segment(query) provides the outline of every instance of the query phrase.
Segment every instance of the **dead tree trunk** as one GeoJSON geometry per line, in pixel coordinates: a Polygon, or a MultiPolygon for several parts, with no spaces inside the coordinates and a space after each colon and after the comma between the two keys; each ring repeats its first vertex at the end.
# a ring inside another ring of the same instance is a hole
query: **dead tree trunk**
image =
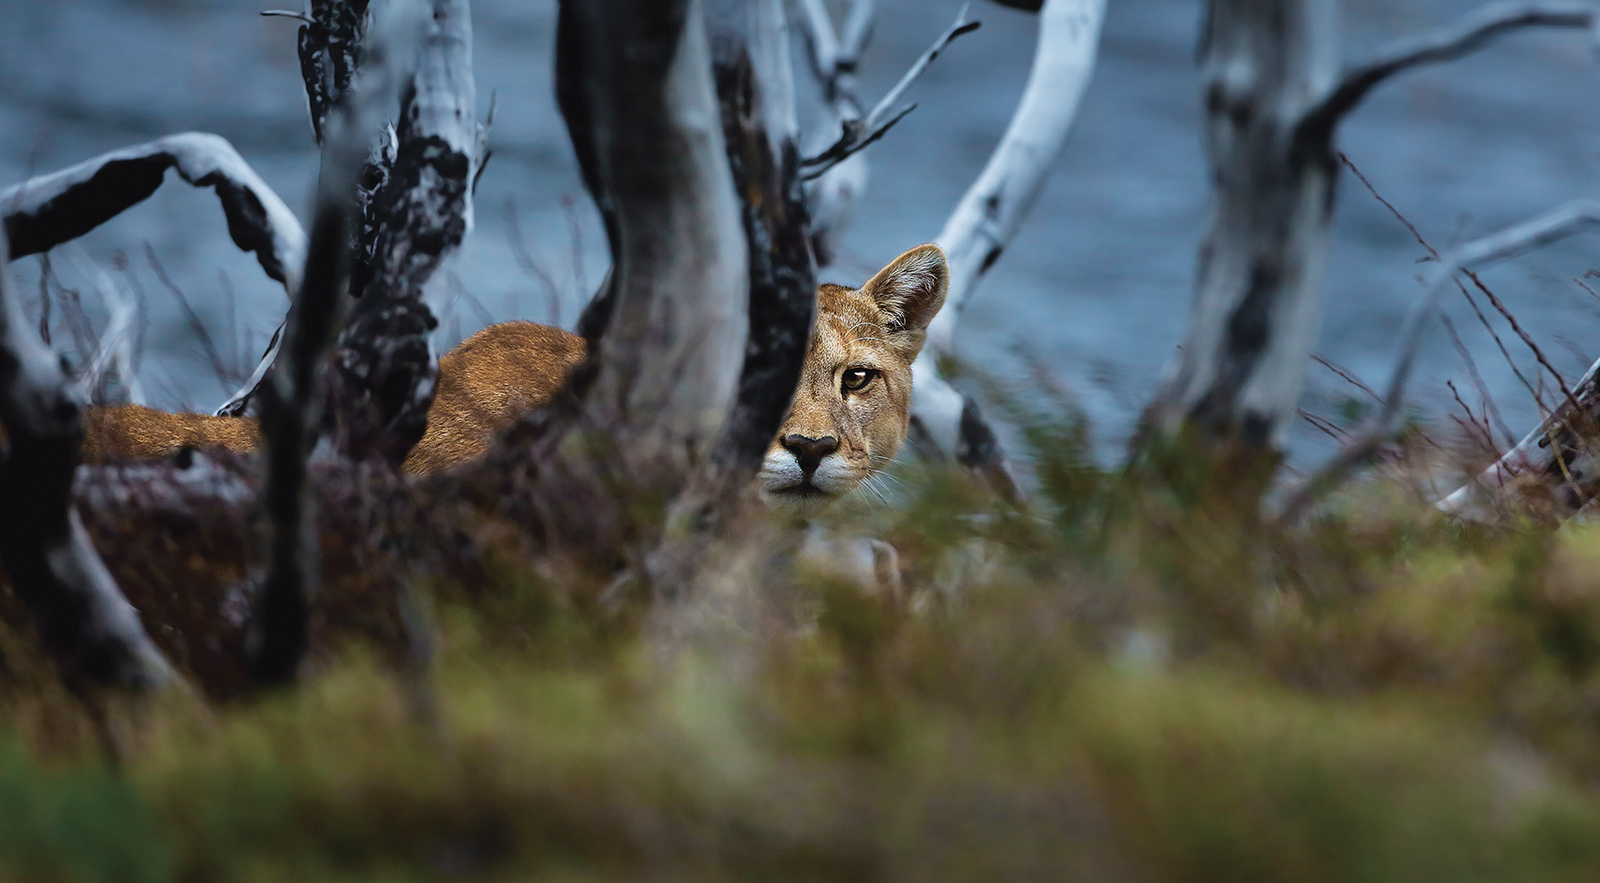
{"type": "Polygon", "coordinates": [[[475,119],[476,93],[472,70],[472,32],[469,0],[431,0],[414,68],[403,86],[394,157],[382,166],[382,181],[365,193],[358,259],[353,268],[350,293],[359,299],[335,346],[330,408],[335,425],[333,435],[343,453],[356,460],[376,459],[398,468],[426,429],[427,412],[432,402],[437,369],[429,335],[438,323],[423,301],[423,286],[450,252],[459,246],[473,221],[472,186],[484,157],[485,132],[475,119]]]}
{"type": "Polygon", "coordinates": [[[1337,76],[1337,5],[1335,0],[1210,0],[1200,43],[1207,148],[1213,180],[1211,218],[1200,252],[1189,330],[1161,392],[1145,414],[1144,435],[1189,436],[1211,452],[1270,464],[1296,408],[1304,372],[1321,319],[1322,284],[1337,175],[1334,140],[1338,124],[1377,83],[1412,66],[1461,56],[1499,33],[1526,26],[1587,27],[1593,9],[1572,3],[1490,6],[1455,23],[1394,45],[1373,61],[1337,76]]]}
{"type": "Polygon", "coordinates": [[[736,399],[723,430],[715,458],[731,484],[738,486],[753,476],[788,410],[806,353],[814,311],[816,276],[810,245],[810,223],[801,181],[793,75],[783,0],[708,0],[706,18],[727,154],[735,190],[741,197],[749,274],[748,335],[736,399]]]}
{"type": "Polygon", "coordinates": [[[736,395],[747,328],[748,276],[739,207],[731,180],[699,0],[563,0],[557,34],[557,93],[586,182],[605,223],[614,263],[606,286],[586,312],[581,328],[591,339],[592,381],[585,390],[580,425],[603,431],[607,462],[619,468],[634,489],[676,495],[696,467],[704,467],[736,395]]]}
{"type": "Polygon", "coordinates": [[[0,555],[14,587],[36,618],[45,641],[58,655],[66,669],[95,681],[138,689],[159,689],[175,684],[178,678],[145,632],[135,609],[127,602],[94,549],[72,502],[72,487],[83,435],[81,399],[58,358],[33,333],[8,282],[7,239],[0,233],[0,418],[7,431],[0,475],[0,555]]]}
{"type": "Polygon", "coordinates": [[[995,264],[1032,209],[1048,175],[1069,138],[1094,69],[1106,0],[1048,0],[1041,9],[1036,54],[1025,92],[1006,131],[977,180],[970,187],[936,239],[950,262],[950,289],[944,306],[929,328],[927,343],[916,363],[913,390],[913,416],[921,451],[956,461],[980,474],[996,490],[1013,500],[1021,496],[1001,446],[973,399],[958,392],[939,374],[938,359],[953,353],[956,325],[965,306],[984,274],[995,264]]]}
{"type": "MultiPolygon", "coordinates": [[[[323,119],[324,149],[305,273],[282,332],[282,351],[287,358],[266,375],[261,404],[261,429],[266,451],[266,478],[263,501],[270,525],[266,577],[254,607],[247,651],[253,678],[262,683],[282,683],[294,679],[307,647],[311,593],[317,580],[317,533],[308,484],[308,461],[317,442],[328,386],[324,369],[329,343],[343,308],[354,262],[350,243],[358,214],[357,187],[372,146],[392,105],[399,76],[390,67],[390,56],[414,60],[414,41],[406,39],[406,16],[397,15],[369,36],[363,90],[346,94],[337,108],[323,119]]],[[[348,393],[331,404],[346,404],[348,393]]]]}
{"type": "Polygon", "coordinates": [[[1234,442],[1265,451],[1277,445],[1297,403],[1304,371],[1321,315],[1321,296],[1337,167],[1329,138],[1302,137],[1303,122],[1333,86],[1338,67],[1338,18],[1335,0],[1211,0],[1201,35],[1201,71],[1207,151],[1214,180],[1210,220],[1200,251],[1190,329],[1149,418],[1170,434],[1188,425],[1210,442],[1234,442]]]}

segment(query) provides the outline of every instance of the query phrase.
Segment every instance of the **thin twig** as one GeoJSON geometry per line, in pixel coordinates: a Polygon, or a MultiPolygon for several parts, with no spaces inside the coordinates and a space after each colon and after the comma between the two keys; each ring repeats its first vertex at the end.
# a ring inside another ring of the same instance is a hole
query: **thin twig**
{"type": "Polygon", "coordinates": [[[1445,283],[1467,268],[1500,259],[1559,240],[1585,226],[1600,224],[1600,200],[1576,200],[1529,220],[1465,244],[1443,257],[1430,277],[1423,298],[1412,307],[1401,330],[1399,353],[1379,411],[1353,441],[1288,496],[1279,516],[1285,523],[1295,520],[1317,497],[1343,479],[1352,469],[1371,458],[1395,432],[1395,425],[1401,413],[1405,386],[1419,352],[1426,321],[1435,311],[1445,283]]]}
{"type": "Polygon", "coordinates": [[[306,13],[287,10],[263,10],[258,14],[262,17],[282,17],[295,19],[307,24],[314,24],[313,20],[306,13]]]}
{"type": "MultiPolygon", "coordinates": [[[[1516,437],[1504,421],[1477,367],[1470,351],[1465,345],[1448,315],[1441,313],[1440,318],[1455,349],[1461,357],[1471,379],[1483,403],[1486,426],[1492,421],[1493,427],[1499,429],[1511,445],[1516,444],[1516,437]]],[[[1491,446],[1493,437],[1491,433],[1491,446]]]]}
{"type": "MultiPolygon", "coordinates": [[[[1532,398],[1536,407],[1545,413],[1542,397],[1521,370],[1502,339],[1465,284],[1458,279],[1455,283],[1480,323],[1491,337],[1512,373],[1527,390],[1532,398]]],[[[1340,152],[1339,159],[1357,178],[1374,198],[1381,204],[1407,229],[1434,261],[1441,255],[1421,233],[1418,228],[1378,191],[1374,185],[1345,153],[1340,152]]],[[[1468,367],[1486,401],[1492,405],[1492,401],[1471,357],[1455,335],[1454,325],[1445,316],[1444,322],[1468,363],[1468,367]]],[[[1511,443],[1515,443],[1516,438],[1500,419],[1496,407],[1495,412],[1496,421],[1503,427],[1511,443]]]]}
{"type": "Polygon", "coordinates": [[[962,35],[976,30],[981,26],[981,22],[965,20],[970,4],[964,4],[958,13],[956,20],[910,68],[887,94],[862,118],[844,120],[840,138],[822,153],[802,160],[800,165],[813,170],[805,176],[807,180],[816,178],[834,166],[878,140],[891,128],[915,108],[915,104],[896,110],[896,106],[903,95],[950,43],[962,35]]]}
{"type": "Polygon", "coordinates": [[[147,240],[143,246],[148,263],[158,280],[175,299],[187,325],[196,338],[210,363],[215,377],[222,386],[225,393],[232,389],[236,378],[223,360],[214,340],[185,295],[166,273],[151,244],[147,240]]]}
{"type": "Polygon", "coordinates": [[[1312,359],[1334,373],[1359,390],[1375,400],[1381,401],[1379,394],[1352,374],[1352,373],[1322,356],[1313,354],[1312,359]]]}

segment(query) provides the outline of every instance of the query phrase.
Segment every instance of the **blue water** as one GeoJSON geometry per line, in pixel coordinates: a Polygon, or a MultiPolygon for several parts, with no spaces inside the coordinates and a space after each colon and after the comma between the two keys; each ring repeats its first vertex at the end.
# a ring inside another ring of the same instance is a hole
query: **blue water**
{"type": "MultiPolygon", "coordinates": [[[[1020,353],[1044,365],[1080,397],[1105,455],[1112,457],[1155,385],[1183,330],[1206,197],[1193,64],[1197,0],[1112,0],[1101,60],[1075,135],[1021,236],[986,280],[963,321],[959,346],[967,357],[1002,380],[1022,376],[1020,353]]],[[[201,129],[225,135],[293,208],[306,205],[316,167],[294,51],[294,22],[257,17],[258,4],[219,0],[0,0],[0,183],[170,132],[201,129]]],[[[1582,34],[1516,34],[1470,59],[1411,74],[1384,88],[1348,122],[1339,145],[1437,247],[1493,230],[1575,196],[1600,194],[1600,65],[1582,34]]],[[[480,107],[498,93],[494,157],[479,190],[477,227],[435,287],[443,346],[491,321],[518,317],[569,324],[606,265],[602,239],[580,185],[550,89],[553,0],[479,0],[474,5],[480,107]],[[510,212],[536,270],[519,264],[510,212]]],[[[1004,128],[1027,72],[1034,33],[1031,15],[977,3],[984,27],[945,54],[913,91],[920,108],[872,151],[872,184],[827,279],[855,284],[908,246],[932,239],[1004,128]]],[[[129,270],[112,276],[142,293],[149,318],[141,379],[154,405],[213,407],[224,393],[168,294],[145,261],[145,242],[198,309],[226,357],[246,363],[285,310],[285,296],[228,240],[214,198],[171,180],[157,196],[82,240],[82,263],[109,269],[125,253],[129,270]]],[[[1400,319],[1418,294],[1420,245],[1348,175],[1342,189],[1319,353],[1377,386],[1387,375],[1400,319]]],[[[1572,280],[1600,263],[1594,234],[1496,267],[1485,276],[1561,372],[1574,377],[1600,350],[1600,303],[1572,280]]],[[[956,13],[956,0],[880,0],[879,25],[863,71],[865,95],[878,96],[956,13]]],[[[1357,60],[1386,40],[1474,8],[1451,0],[1352,0],[1345,7],[1345,55],[1357,60]]],[[[1456,297],[1448,309],[1505,421],[1518,433],[1537,418],[1536,406],[1469,309],[1456,297]]],[[[1444,424],[1455,409],[1446,380],[1480,404],[1462,360],[1436,326],[1411,389],[1414,405],[1444,424]]],[[[1331,417],[1354,388],[1314,365],[1303,407],[1331,417]]],[[[1328,448],[1326,437],[1302,423],[1294,429],[1294,457],[1303,462],[1328,448]]],[[[1538,377],[1527,349],[1494,320],[1525,376],[1538,377]]],[[[17,268],[28,292],[37,281],[37,258],[17,268]]],[[[69,282],[78,276],[68,253],[55,262],[69,282]]]]}

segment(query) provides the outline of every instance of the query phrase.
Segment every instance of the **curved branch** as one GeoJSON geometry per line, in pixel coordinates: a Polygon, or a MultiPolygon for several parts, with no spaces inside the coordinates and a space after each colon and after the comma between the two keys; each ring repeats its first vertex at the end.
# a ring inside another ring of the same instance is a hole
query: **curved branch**
{"type": "Polygon", "coordinates": [[[975,404],[952,389],[937,370],[937,358],[951,352],[959,315],[984,274],[994,265],[1031,211],[1047,177],[1070,136],[1095,65],[1106,0],[1048,0],[1041,13],[1037,49],[1029,80],[1012,120],[981,174],[961,199],[936,240],[950,261],[950,289],[944,306],[929,328],[927,344],[916,362],[912,413],[940,453],[983,472],[1009,494],[1017,493],[1003,453],[975,404]]]}
{"type": "Polygon", "coordinates": [[[296,277],[305,260],[307,237],[298,219],[224,138],[213,134],[192,132],[166,136],[151,142],[119,149],[60,171],[23,182],[0,191],[0,211],[15,257],[40,253],[85,234],[150,196],[159,188],[169,167],[193,186],[214,188],[222,205],[232,240],[243,250],[255,254],[264,271],[291,291],[299,284],[296,277]]]}
{"type": "Polygon", "coordinates": [[[1309,131],[1331,131],[1338,121],[1356,107],[1374,87],[1396,74],[1421,65],[1456,59],[1479,49],[1496,37],[1514,31],[1532,27],[1595,28],[1598,10],[1593,3],[1554,0],[1550,2],[1521,3],[1509,2],[1485,6],[1455,21],[1397,41],[1378,53],[1376,58],[1346,72],[1329,94],[1306,112],[1304,127],[1309,131]]]}
{"type": "MultiPolygon", "coordinates": [[[[1411,308],[1403,325],[1397,358],[1378,410],[1349,443],[1287,498],[1279,517],[1286,521],[1298,518],[1317,497],[1341,481],[1350,471],[1377,454],[1382,445],[1396,434],[1401,417],[1405,387],[1417,356],[1428,319],[1436,313],[1440,296],[1457,273],[1533,249],[1572,235],[1583,227],[1600,224],[1600,200],[1576,200],[1514,226],[1470,242],[1446,254],[1428,277],[1423,297],[1411,308]]],[[[1483,475],[1500,477],[1503,464],[1532,440],[1557,427],[1570,430],[1576,402],[1570,400],[1537,431],[1483,475]]],[[[1438,505],[1449,512],[1456,506],[1452,501],[1464,502],[1474,485],[1468,485],[1438,505]]]]}

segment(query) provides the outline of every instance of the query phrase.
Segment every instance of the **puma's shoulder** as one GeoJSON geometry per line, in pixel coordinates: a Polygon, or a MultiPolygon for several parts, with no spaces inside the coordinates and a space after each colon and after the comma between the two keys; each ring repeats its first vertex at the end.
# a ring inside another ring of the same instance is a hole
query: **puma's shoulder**
{"type": "Polygon", "coordinates": [[[224,449],[241,453],[253,450],[259,444],[259,430],[255,419],[220,417],[202,413],[165,412],[138,405],[89,406],[84,413],[85,438],[82,449],[82,460],[87,463],[152,460],[166,457],[185,447],[208,449],[224,449]]]}
{"type": "Polygon", "coordinates": [[[510,426],[522,413],[547,402],[564,386],[568,373],[586,357],[585,339],[559,328],[525,321],[513,321],[490,326],[467,339],[440,359],[436,393],[425,434],[406,459],[405,469],[412,472],[432,472],[471,460],[485,453],[494,436],[510,426]]]}

